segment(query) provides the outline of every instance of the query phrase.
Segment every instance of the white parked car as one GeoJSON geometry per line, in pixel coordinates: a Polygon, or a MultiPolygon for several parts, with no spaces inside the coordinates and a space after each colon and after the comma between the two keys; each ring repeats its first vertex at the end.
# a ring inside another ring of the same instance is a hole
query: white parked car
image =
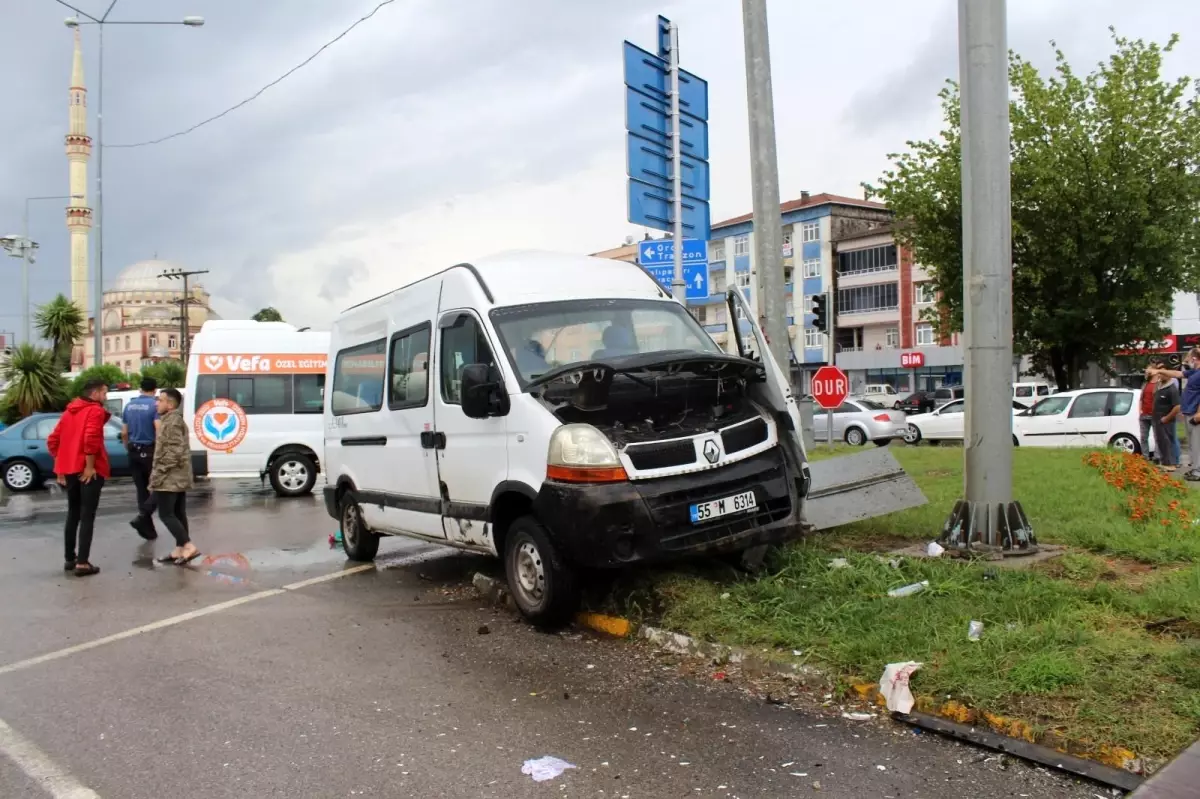
{"type": "Polygon", "coordinates": [[[867,384],[862,391],[856,393],[856,396],[868,397],[874,399],[878,399],[882,397],[889,397],[894,399],[898,393],[892,385],[888,384],[867,384]]]}
{"type": "Polygon", "coordinates": [[[1105,388],[1076,390],[1053,394],[1038,401],[1035,406],[1013,417],[1014,443],[1020,446],[1063,447],[1098,447],[1111,446],[1135,454],[1140,452],[1138,392],[1128,389],[1105,388]]]}
{"type": "MultiPolygon", "coordinates": [[[[962,441],[965,437],[965,399],[957,399],[943,405],[932,412],[907,416],[907,430],[904,436],[905,441],[910,444],[918,444],[921,440],[938,441],[962,441]]],[[[1028,407],[1013,399],[1012,408],[1014,415],[1028,410],[1028,407]]]]}

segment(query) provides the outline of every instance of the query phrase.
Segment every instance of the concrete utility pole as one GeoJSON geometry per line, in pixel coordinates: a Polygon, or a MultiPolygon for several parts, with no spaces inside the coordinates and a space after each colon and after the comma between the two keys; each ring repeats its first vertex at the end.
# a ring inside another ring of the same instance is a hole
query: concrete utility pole
{"type": "Polygon", "coordinates": [[[675,269],[674,276],[671,280],[671,295],[685,305],[687,304],[687,285],[683,280],[683,132],[680,128],[679,109],[679,26],[673,22],[666,28],[670,52],[671,84],[671,181],[673,185],[671,192],[671,215],[674,220],[671,236],[675,243],[675,269]]]}
{"type": "Polygon", "coordinates": [[[1011,381],[1012,359],[1012,278],[1008,53],[1006,38],[1006,0],[959,0],[959,28],[962,152],[962,211],[963,233],[966,426],[964,448],[965,470],[965,501],[958,501],[945,527],[942,537],[958,548],[997,547],[1012,555],[1036,551],[1036,541],[1019,503],[1013,501],[1011,381]]]}
{"type": "Polygon", "coordinates": [[[190,316],[189,308],[192,303],[189,287],[189,278],[196,275],[207,274],[210,270],[193,270],[171,269],[161,273],[160,277],[171,279],[181,279],[183,283],[183,293],[179,301],[180,311],[180,344],[181,360],[185,367],[188,363],[189,353],[190,316]]]}
{"type": "Polygon", "coordinates": [[[755,259],[761,293],[759,297],[760,323],[768,340],[771,353],[786,375],[790,375],[789,343],[782,263],[782,227],[770,64],[766,0],[743,0],[743,15],[751,162],[755,259]]]}

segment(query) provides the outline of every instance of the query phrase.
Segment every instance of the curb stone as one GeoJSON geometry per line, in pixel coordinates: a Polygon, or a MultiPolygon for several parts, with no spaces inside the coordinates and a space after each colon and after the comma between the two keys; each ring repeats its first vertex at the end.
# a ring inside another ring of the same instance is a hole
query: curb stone
{"type": "MultiPolygon", "coordinates": [[[[983,724],[996,733],[1139,775],[1145,774],[1146,764],[1144,759],[1125,747],[1075,740],[1051,731],[1040,732],[1023,720],[979,710],[956,701],[940,701],[930,696],[916,696],[916,710],[963,724],[983,724]]],[[[690,636],[647,625],[636,626],[628,620],[619,619],[636,631],[636,636],[666,651],[681,655],[706,658],[741,665],[743,669],[790,679],[809,677],[822,679],[832,684],[837,680],[828,673],[812,666],[783,661],[731,646],[700,641],[690,636]]],[[[851,681],[850,688],[860,699],[886,709],[886,701],[875,682],[851,681]]],[[[581,613],[577,620],[581,625],[600,632],[608,632],[592,623],[597,619],[618,620],[614,617],[581,613]]]]}

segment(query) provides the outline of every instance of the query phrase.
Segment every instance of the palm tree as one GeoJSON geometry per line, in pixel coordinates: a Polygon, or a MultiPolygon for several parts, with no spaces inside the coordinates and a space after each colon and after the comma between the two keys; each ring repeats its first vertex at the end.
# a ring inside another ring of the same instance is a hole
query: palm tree
{"type": "Polygon", "coordinates": [[[186,368],[179,360],[164,360],[143,369],[143,376],[154,378],[159,388],[179,388],[184,386],[186,382],[186,368]]]}
{"type": "Polygon", "coordinates": [[[27,343],[20,345],[12,352],[4,369],[4,376],[9,385],[5,393],[5,401],[15,406],[23,417],[39,411],[50,409],[65,397],[65,383],[54,353],[50,349],[39,348],[27,343]]]}
{"type": "Polygon", "coordinates": [[[83,314],[79,307],[62,294],[58,294],[53,300],[37,309],[35,319],[38,332],[42,338],[51,342],[55,360],[61,371],[69,370],[72,349],[85,335],[83,314]]]}

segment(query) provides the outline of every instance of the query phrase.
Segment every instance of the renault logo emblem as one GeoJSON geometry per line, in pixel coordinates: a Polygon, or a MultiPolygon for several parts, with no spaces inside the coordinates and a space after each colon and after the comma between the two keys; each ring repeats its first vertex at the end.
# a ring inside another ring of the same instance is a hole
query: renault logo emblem
{"type": "Polygon", "coordinates": [[[720,458],[720,451],[714,439],[707,440],[703,446],[702,451],[705,458],[710,464],[715,464],[720,458]]]}

